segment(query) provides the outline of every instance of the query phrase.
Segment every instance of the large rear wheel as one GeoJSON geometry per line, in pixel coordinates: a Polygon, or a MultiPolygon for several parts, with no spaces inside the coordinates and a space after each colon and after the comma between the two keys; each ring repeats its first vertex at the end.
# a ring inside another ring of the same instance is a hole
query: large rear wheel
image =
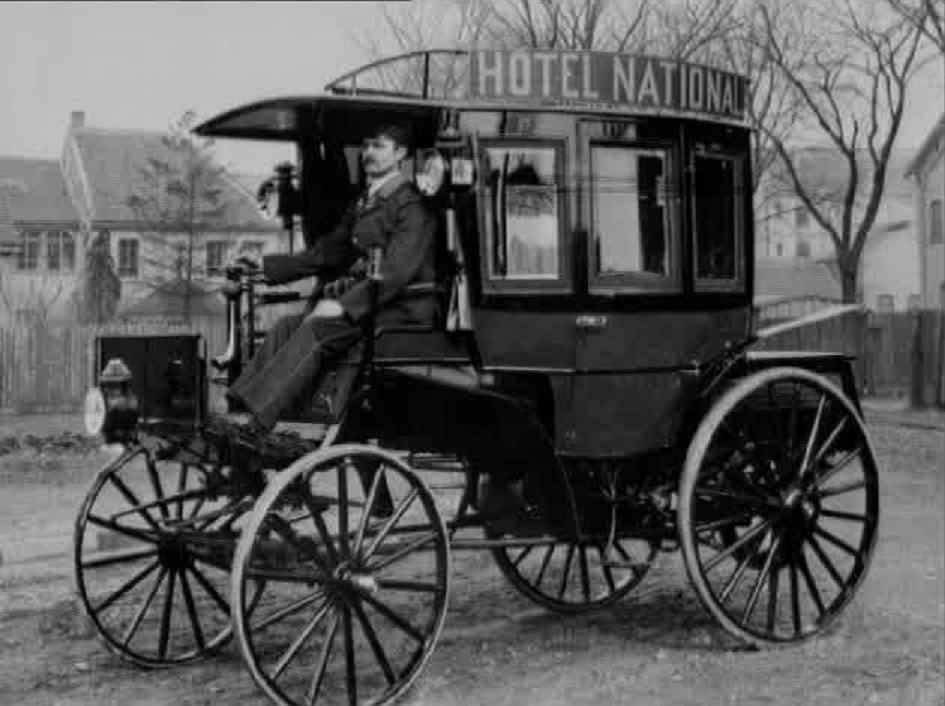
{"type": "Polygon", "coordinates": [[[843,393],[824,377],[802,369],[780,368],[757,372],[738,382],[718,400],[701,424],[688,451],[679,491],[678,526],[686,570],[703,604],[730,634],[760,647],[805,640],[828,629],[848,605],[866,574],[876,541],[879,510],[879,489],[876,459],[860,415],[843,393]]]}

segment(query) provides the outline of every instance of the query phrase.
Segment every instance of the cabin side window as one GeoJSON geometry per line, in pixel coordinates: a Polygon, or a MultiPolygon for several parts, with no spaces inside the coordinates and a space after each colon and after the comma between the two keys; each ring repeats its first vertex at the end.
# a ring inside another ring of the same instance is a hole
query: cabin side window
{"type": "Polygon", "coordinates": [[[673,205],[675,201],[669,194],[669,185],[674,181],[670,172],[671,161],[668,150],[621,144],[591,143],[590,148],[591,273],[593,289],[617,289],[638,291],[679,289],[679,281],[673,232],[673,205]]]}
{"type": "Polygon", "coordinates": [[[742,263],[742,245],[744,238],[743,198],[745,189],[742,172],[744,161],[740,156],[700,151],[693,156],[693,227],[695,240],[694,263],[697,290],[740,291],[744,277],[742,263]]]}
{"type": "Polygon", "coordinates": [[[566,269],[563,262],[562,231],[564,222],[562,172],[562,150],[559,145],[544,143],[494,143],[482,147],[482,188],[483,232],[487,254],[486,275],[489,281],[513,282],[542,289],[554,288],[562,283],[566,269]]]}

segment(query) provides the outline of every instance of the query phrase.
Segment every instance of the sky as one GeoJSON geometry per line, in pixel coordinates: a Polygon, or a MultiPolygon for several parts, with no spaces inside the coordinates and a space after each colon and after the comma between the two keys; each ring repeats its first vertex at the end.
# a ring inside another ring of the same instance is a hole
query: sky
{"type": "MultiPolygon", "coordinates": [[[[1,2],[0,12],[0,155],[58,158],[71,110],[85,111],[87,126],[163,130],[190,109],[202,119],[253,100],[287,94],[320,93],[329,80],[372,59],[354,39],[355,33],[376,25],[379,2],[308,2],[44,2],[1,2]]],[[[945,66],[938,60],[927,67],[913,85],[897,147],[918,147],[941,113],[945,102],[945,66]]],[[[216,154],[225,165],[241,172],[264,173],[292,152],[270,143],[222,140],[216,143],[216,154]]]]}

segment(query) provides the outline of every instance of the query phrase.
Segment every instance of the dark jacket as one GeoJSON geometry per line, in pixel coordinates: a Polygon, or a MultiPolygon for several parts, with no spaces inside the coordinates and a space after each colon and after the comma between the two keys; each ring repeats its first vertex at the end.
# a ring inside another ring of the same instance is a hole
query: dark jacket
{"type": "Polygon", "coordinates": [[[267,280],[276,285],[312,276],[331,279],[348,274],[359,279],[337,298],[347,316],[357,322],[368,313],[370,306],[369,282],[362,278],[370,246],[381,245],[385,249],[381,270],[382,280],[379,287],[378,302],[383,322],[432,323],[436,308],[435,295],[425,285],[435,285],[435,254],[436,216],[414,185],[399,173],[382,186],[366,204],[356,202],[349,207],[334,230],[320,238],[311,249],[292,255],[271,255],[263,257],[263,267],[267,280]]]}

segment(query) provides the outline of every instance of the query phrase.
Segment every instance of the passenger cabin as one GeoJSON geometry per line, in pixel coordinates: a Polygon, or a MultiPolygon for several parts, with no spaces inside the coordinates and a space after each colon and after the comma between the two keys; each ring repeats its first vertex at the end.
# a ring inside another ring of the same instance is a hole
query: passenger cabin
{"type": "Polygon", "coordinates": [[[699,365],[750,335],[753,280],[750,130],[745,126],[746,79],[719,69],[645,56],[588,52],[477,50],[418,52],[367,65],[331,82],[323,95],[279,98],[249,104],[207,121],[196,132],[208,136],[293,142],[297,145],[301,227],[308,244],[332,226],[362,183],[358,154],[362,137],[374,126],[397,118],[411,123],[416,148],[410,169],[419,174],[436,156],[446,168],[443,188],[436,195],[453,224],[472,317],[449,326],[469,330],[481,372],[542,377],[553,391],[553,437],[560,454],[623,455],[675,445],[699,365]]]}

